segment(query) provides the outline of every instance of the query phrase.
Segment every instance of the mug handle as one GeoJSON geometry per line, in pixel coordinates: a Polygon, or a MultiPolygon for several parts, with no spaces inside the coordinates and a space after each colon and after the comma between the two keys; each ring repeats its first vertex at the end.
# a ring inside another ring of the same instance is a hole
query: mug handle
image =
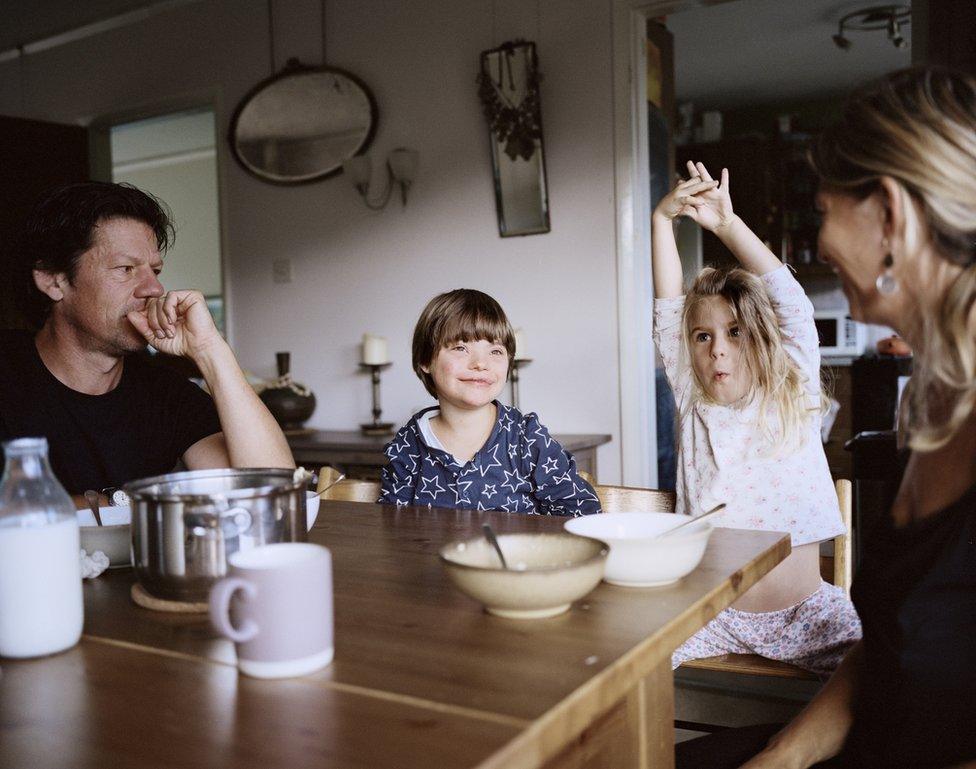
{"type": "Polygon", "coordinates": [[[239,629],[234,627],[229,618],[230,602],[235,592],[241,590],[246,598],[253,599],[257,593],[257,588],[251,583],[239,577],[229,577],[219,581],[212,589],[209,598],[209,615],[213,626],[220,633],[236,643],[242,643],[252,640],[257,634],[259,629],[255,621],[247,617],[239,629]]]}

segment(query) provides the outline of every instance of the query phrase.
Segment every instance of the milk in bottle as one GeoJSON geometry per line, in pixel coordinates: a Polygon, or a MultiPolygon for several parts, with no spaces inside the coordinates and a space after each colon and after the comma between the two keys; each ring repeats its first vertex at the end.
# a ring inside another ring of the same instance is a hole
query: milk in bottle
{"type": "Polygon", "coordinates": [[[0,657],[34,657],[61,651],[76,644],[81,634],[83,618],[79,531],[74,503],[51,471],[47,458],[48,446],[45,438],[22,438],[5,443],[6,465],[0,485],[0,657]]]}

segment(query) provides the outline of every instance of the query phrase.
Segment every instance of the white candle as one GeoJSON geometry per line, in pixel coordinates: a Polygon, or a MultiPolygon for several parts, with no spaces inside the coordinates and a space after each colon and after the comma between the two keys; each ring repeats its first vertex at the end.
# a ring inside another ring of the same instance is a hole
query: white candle
{"type": "Polygon", "coordinates": [[[525,335],[523,329],[519,328],[515,330],[515,360],[521,360],[526,358],[526,354],[525,335]]]}
{"type": "Polygon", "coordinates": [[[386,338],[369,333],[364,333],[362,343],[362,363],[370,365],[379,365],[389,362],[388,349],[386,338]]]}

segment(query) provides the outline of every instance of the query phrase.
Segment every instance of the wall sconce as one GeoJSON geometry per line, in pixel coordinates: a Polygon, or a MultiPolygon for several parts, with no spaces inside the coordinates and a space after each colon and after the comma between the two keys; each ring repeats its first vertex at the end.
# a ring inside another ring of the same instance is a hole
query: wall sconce
{"type": "Polygon", "coordinates": [[[417,151],[405,148],[396,148],[389,153],[386,164],[386,186],[381,198],[375,201],[371,200],[369,193],[372,170],[370,158],[365,155],[352,156],[343,163],[343,172],[349,177],[350,181],[359,193],[367,207],[372,210],[382,210],[390,199],[394,184],[400,188],[402,205],[405,206],[407,201],[407,192],[415,176],[420,156],[417,151]]]}
{"type": "Polygon", "coordinates": [[[911,10],[909,6],[901,5],[888,5],[867,8],[847,14],[840,20],[838,33],[831,38],[840,50],[847,50],[852,46],[852,41],[843,35],[845,31],[855,31],[886,30],[889,41],[898,49],[904,49],[908,47],[908,43],[901,34],[901,25],[910,23],[911,10]]]}

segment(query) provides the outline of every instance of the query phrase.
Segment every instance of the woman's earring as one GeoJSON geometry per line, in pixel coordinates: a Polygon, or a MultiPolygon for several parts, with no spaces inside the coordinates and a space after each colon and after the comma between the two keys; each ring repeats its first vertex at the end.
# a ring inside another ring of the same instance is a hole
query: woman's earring
{"type": "Polygon", "coordinates": [[[876,278],[876,287],[879,293],[886,296],[894,294],[898,289],[898,283],[891,271],[893,263],[893,259],[890,253],[886,255],[883,263],[886,269],[876,278]]]}

